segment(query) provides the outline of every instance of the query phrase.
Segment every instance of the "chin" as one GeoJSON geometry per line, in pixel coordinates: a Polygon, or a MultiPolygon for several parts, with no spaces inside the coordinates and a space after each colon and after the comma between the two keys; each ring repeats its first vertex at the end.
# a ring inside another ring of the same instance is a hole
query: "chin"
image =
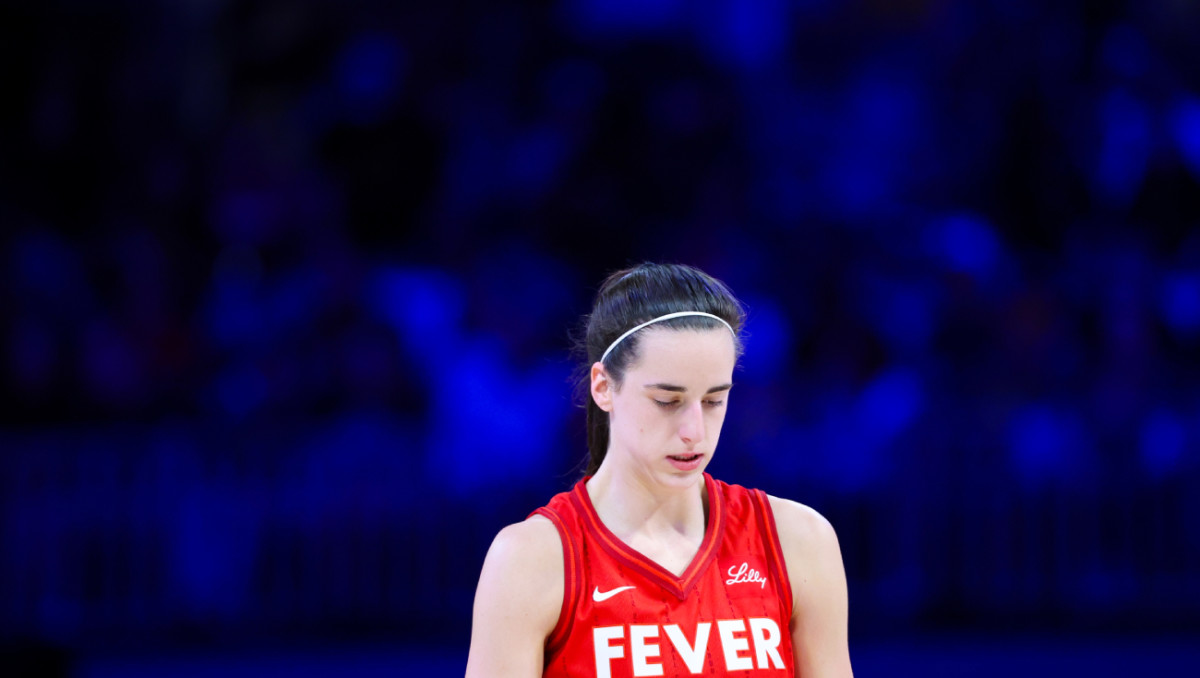
{"type": "Polygon", "coordinates": [[[668,459],[667,466],[662,475],[664,484],[676,487],[689,487],[700,481],[707,466],[708,458],[704,456],[693,465],[686,465],[674,464],[668,459]]]}

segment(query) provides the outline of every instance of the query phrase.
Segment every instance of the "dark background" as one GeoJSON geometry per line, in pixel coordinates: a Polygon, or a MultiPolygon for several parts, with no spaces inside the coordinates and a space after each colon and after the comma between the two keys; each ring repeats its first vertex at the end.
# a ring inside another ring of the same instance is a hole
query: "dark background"
{"type": "Polygon", "coordinates": [[[838,528],[849,580],[851,647],[858,675],[1181,675],[1200,663],[1200,12],[1195,1],[572,0],[567,2],[54,2],[0,7],[0,192],[3,389],[0,393],[0,636],[5,672],[69,676],[462,675],[475,581],[491,536],[572,484],[585,453],[582,414],[571,398],[569,338],[607,272],[644,260],[689,262],[726,281],[749,306],[749,337],[713,475],[815,506],[838,528]]]}

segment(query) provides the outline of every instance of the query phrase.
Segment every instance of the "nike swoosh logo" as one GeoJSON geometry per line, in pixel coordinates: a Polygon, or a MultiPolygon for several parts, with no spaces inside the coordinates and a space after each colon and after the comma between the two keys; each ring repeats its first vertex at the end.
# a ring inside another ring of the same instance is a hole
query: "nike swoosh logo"
{"type": "Polygon", "coordinates": [[[635,586],[622,586],[606,592],[601,592],[598,587],[595,588],[593,594],[593,600],[596,602],[602,602],[624,591],[636,588],[635,586]]]}

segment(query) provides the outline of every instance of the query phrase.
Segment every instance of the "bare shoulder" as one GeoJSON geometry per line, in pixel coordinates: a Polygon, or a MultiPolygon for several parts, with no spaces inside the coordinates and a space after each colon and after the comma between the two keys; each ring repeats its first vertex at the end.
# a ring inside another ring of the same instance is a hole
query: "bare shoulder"
{"type": "Polygon", "coordinates": [[[542,612],[554,612],[554,622],[562,599],[564,571],[562,545],[557,529],[549,519],[536,514],[524,521],[504,527],[494,539],[486,557],[480,580],[480,592],[484,591],[485,586],[504,590],[504,598],[516,598],[530,603],[542,612]]]}
{"type": "Polygon", "coordinates": [[[769,496],[770,505],[773,512],[786,567],[796,600],[806,599],[814,589],[812,585],[844,590],[845,577],[839,541],[833,526],[826,518],[813,508],[795,501],[769,496]]]}
{"type": "Polygon", "coordinates": [[[489,559],[495,558],[498,563],[509,563],[539,567],[548,567],[556,564],[558,571],[562,570],[562,550],[561,542],[557,529],[549,519],[540,515],[534,515],[523,521],[509,525],[502,529],[494,539],[488,554],[489,559]]]}
{"type": "Polygon", "coordinates": [[[484,677],[529,678],[541,675],[544,641],[558,623],[564,592],[563,557],[561,541],[556,528],[549,519],[537,515],[503,528],[494,539],[484,561],[475,597],[471,639],[466,675],[470,678],[484,677]]]}
{"type": "Polygon", "coordinates": [[[833,549],[838,550],[837,536],[833,526],[826,518],[813,508],[798,502],[768,495],[769,502],[775,518],[776,528],[779,533],[781,544],[786,550],[791,546],[807,551],[833,549]]]}
{"type": "Polygon", "coordinates": [[[848,595],[846,578],[837,536],[831,523],[816,510],[794,501],[769,496],[793,597],[792,616],[790,624],[797,676],[853,678],[848,648],[848,595]]]}

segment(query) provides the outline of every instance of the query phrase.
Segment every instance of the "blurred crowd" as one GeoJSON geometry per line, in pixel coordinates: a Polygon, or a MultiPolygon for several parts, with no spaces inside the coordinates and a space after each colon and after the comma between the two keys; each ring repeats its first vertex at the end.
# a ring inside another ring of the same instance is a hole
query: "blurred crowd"
{"type": "Polygon", "coordinates": [[[641,260],[689,262],[726,281],[749,307],[748,341],[713,474],[814,505],[838,526],[850,580],[852,633],[922,628],[1198,629],[1200,618],[1200,60],[1196,3],[768,0],[388,3],[60,2],[0,8],[0,71],[14,105],[0,110],[0,239],[3,243],[3,413],[0,417],[0,640],[65,644],[293,637],[396,637],[465,645],[475,578],[491,536],[576,480],[585,451],[568,339],[606,273],[641,260]]]}

